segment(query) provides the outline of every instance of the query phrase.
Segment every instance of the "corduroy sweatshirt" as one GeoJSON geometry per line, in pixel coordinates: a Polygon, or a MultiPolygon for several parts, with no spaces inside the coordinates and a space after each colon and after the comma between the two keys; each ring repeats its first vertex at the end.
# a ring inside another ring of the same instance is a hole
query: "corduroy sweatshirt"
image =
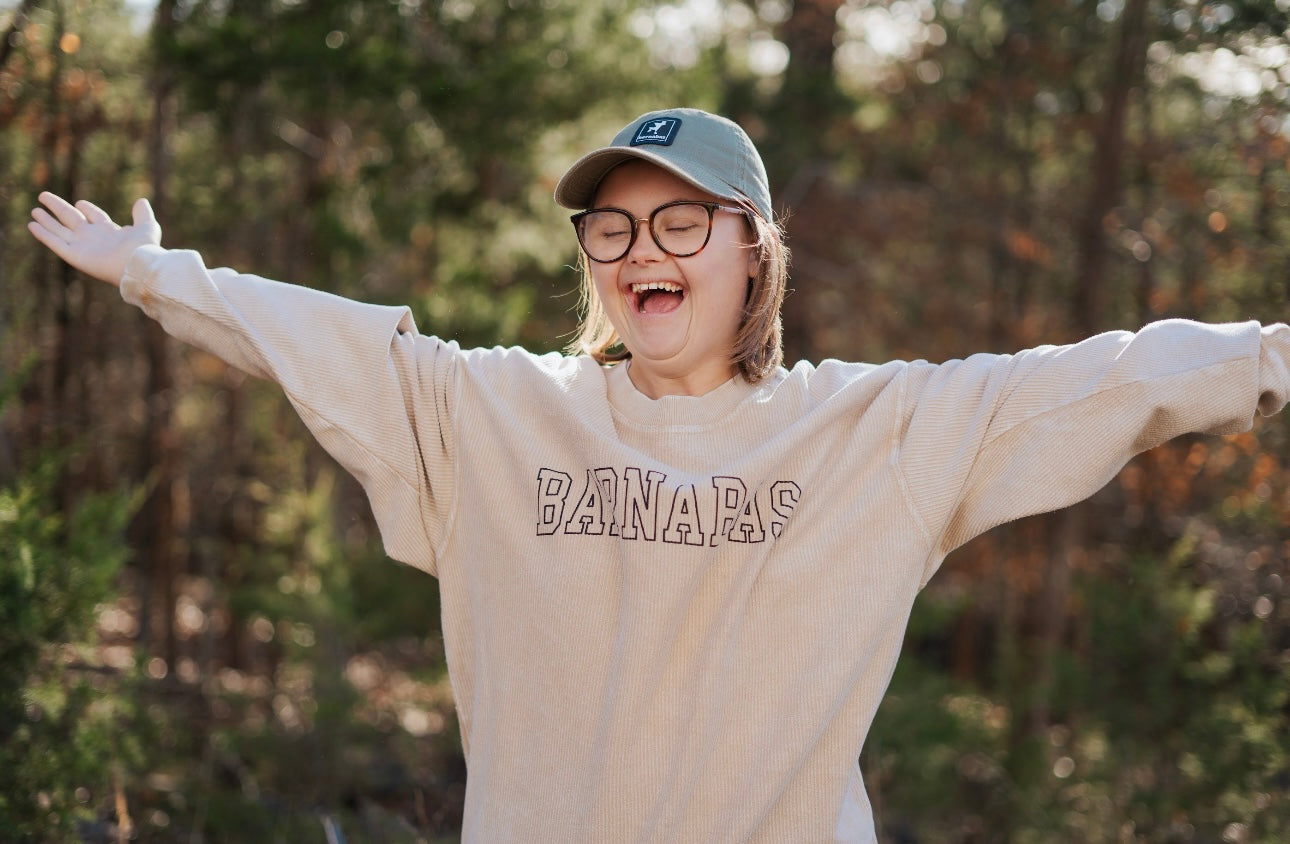
{"type": "Polygon", "coordinates": [[[912,601],[950,551],[997,524],[1076,503],[1106,484],[1132,455],[1183,433],[1246,431],[1256,413],[1276,413],[1290,397],[1290,328],[1160,321],[1135,332],[1103,333],[1080,343],[946,362],[800,363],[752,385],[737,377],[701,397],[648,398],[632,386],[627,367],[512,348],[468,349],[419,333],[407,308],[375,306],[203,264],[197,253],[144,246],[131,257],[120,290],[168,332],[282,388],[316,438],[366,489],[388,555],[439,578],[444,641],[468,769],[463,839],[474,842],[875,841],[874,821],[856,760],[897,660],[912,601]]]}

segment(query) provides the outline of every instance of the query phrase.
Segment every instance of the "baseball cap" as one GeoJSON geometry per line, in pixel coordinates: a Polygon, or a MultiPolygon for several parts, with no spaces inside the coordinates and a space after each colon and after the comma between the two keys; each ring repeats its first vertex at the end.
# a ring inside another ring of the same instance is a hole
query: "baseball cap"
{"type": "Polygon", "coordinates": [[[773,218],[767,175],[760,155],[743,129],[727,118],[694,108],[677,108],[649,112],[638,117],[620,131],[609,145],[585,154],[569,168],[555,187],[555,201],[561,206],[576,210],[590,207],[600,182],[611,169],[628,160],[638,159],[653,163],[700,189],[721,199],[752,206],[769,223],[773,218]]]}

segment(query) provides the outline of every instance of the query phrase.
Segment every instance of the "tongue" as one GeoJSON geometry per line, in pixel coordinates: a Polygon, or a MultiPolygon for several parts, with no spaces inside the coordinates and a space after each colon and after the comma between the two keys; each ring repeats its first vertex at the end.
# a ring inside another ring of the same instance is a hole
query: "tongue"
{"type": "Polygon", "coordinates": [[[662,314],[670,312],[679,307],[683,298],[682,294],[678,292],[673,292],[654,290],[645,292],[642,296],[640,302],[640,309],[642,313],[653,314],[662,314]]]}

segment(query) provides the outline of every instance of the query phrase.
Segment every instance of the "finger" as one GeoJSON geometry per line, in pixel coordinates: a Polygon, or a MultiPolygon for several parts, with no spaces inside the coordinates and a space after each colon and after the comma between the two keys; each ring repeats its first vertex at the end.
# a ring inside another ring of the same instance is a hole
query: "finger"
{"type": "Polygon", "coordinates": [[[81,225],[85,222],[85,217],[75,208],[60,197],[47,191],[41,193],[38,198],[61,223],[69,229],[74,229],[81,225]]]}
{"type": "Polygon", "coordinates": [[[27,226],[30,233],[41,243],[61,258],[67,260],[67,242],[53,231],[36,222],[29,222],[27,226]]]}
{"type": "Polygon", "coordinates": [[[145,198],[138,198],[132,208],[132,215],[134,224],[141,229],[147,231],[156,242],[160,243],[161,230],[149,201],[145,198]]]}
{"type": "Polygon", "coordinates": [[[33,223],[28,226],[35,225],[47,232],[53,237],[61,241],[68,241],[72,236],[72,232],[44,209],[38,207],[32,210],[33,223]]]}
{"type": "Polygon", "coordinates": [[[90,223],[107,223],[111,225],[112,221],[108,214],[93,203],[87,200],[79,200],[74,206],[90,223]]]}
{"type": "Polygon", "coordinates": [[[149,201],[145,198],[139,198],[135,202],[132,208],[132,215],[135,225],[146,226],[156,225],[157,221],[153,210],[149,201]]]}

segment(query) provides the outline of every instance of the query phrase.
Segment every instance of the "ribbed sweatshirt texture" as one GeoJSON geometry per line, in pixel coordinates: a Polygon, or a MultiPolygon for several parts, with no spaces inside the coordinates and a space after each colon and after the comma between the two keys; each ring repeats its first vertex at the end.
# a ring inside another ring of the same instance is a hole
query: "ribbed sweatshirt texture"
{"type": "Polygon", "coordinates": [[[407,308],[376,306],[206,265],[194,252],[141,247],[129,262],[120,291],[174,335],[282,388],[314,436],[366,489],[388,555],[438,577],[447,659],[468,767],[463,839],[484,842],[875,841],[874,821],[856,760],[894,668],[913,601],[950,551],[999,523],[1076,503],[1105,485],[1132,455],[1184,433],[1246,431],[1256,413],[1276,413],[1290,396],[1290,328],[1252,323],[1216,325],[1170,320],[1065,345],[946,362],[800,363],[752,386],[737,377],[704,396],[650,399],[633,388],[626,366],[512,348],[468,349],[419,333],[407,308]]]}

